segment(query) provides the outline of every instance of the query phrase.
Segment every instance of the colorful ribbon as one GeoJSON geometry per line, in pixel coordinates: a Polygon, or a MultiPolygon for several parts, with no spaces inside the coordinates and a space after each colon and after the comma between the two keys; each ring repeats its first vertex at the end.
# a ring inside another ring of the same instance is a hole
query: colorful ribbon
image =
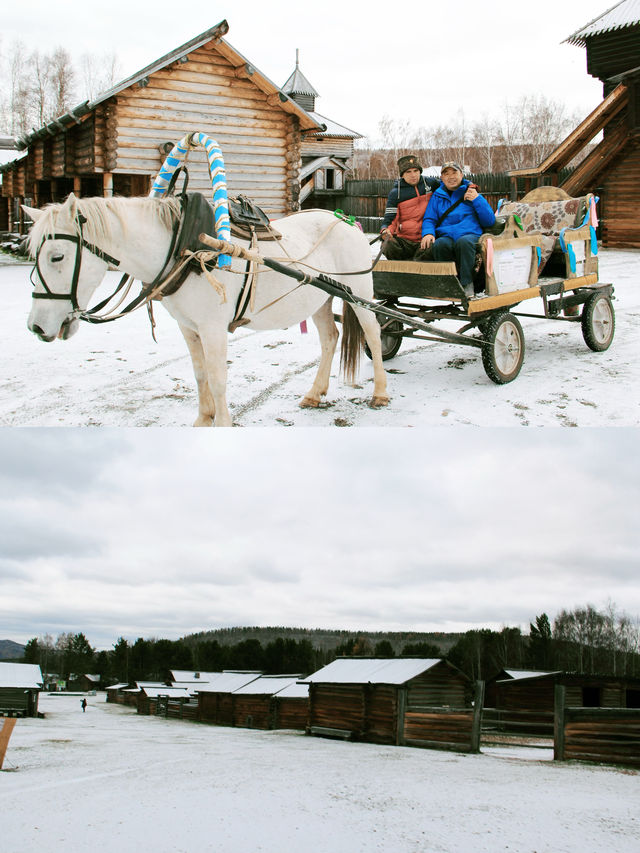
{"type": "MultiPolygon", "coordinates": [[[[185,135],[173,148],[165,160],[155,180],[150,192],[150,197],[160,198],[165,195],[172,177],[178,168],[183,165],[190,149],[200,146],[205,149],[212,188],[212,195],[216,235],[218,239],[229,241],[231,236],[227,188],[226,175],[222,153],[216,141],[203,133],[194,132],[185,135]]],[[[218,260],[218,268],[227,268],[231,266],[231,257],[227,255],[219,255],[218,260]]]]}

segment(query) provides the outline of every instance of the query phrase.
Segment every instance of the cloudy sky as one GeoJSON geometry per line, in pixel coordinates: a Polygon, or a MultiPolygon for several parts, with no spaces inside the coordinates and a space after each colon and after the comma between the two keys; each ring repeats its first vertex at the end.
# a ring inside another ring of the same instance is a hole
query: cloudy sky
{"type": "Polygon", "coordinates": [[[83,630],[94,647],[109,648],[119,636],[176,638],[198,630],[233,625],[272,625],[371,630],[465,630],[470,627],[528,626],[537,614],[588,604],[604,608],[609,600],[635,618],[640,614],[640,589],[637,582],[639,467],[637,430],[440,429],[426,430],[238,430],[234,431],[37,429],[0,429],[0,638],[24,642],[33,636],[83,630]]]}
{"type": "Polygon", "coordinates": [[[407,0],[399,4],[375,4],[358,0],[336,8],[290,0],[209,0],[205,3],[177,4],[168,0],[115,0],[102,4],[78,0],[31,0],[3,9],[1,48],[6,52],[17,39],[23,42],[26,50],[48,51],[62,45],[75,57],[117,53],[125,77],[226,18],[230,27],[226,40],[275,83],[281,86],[295,67],[295,50],[300,49],[302,70],[321,95],[316,105],[319,112],[375,139],[379,121],[385,115],[416,127],[444,124],[463,110],[467,122],[498,115],[506,102],[515,103],[521,96],[542,94],[561,101],[584,117],[602,100],[602,85],[587,74],[585,49],[562,43],[568,36],[608,9],[612,0],[581,0],[580,4],[541,0],[533,4],[494,0],[484,4],[469,0],[451,0],[443,5],[407,0]]]}

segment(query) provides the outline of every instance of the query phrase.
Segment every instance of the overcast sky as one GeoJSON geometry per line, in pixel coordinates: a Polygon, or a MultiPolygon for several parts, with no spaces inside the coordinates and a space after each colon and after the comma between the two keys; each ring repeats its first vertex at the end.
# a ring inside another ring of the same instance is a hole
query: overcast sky
{"type": "Polygon", "coordinates": [[[440,4],[406,0],[399,4],[374,4],[360,0],[337,6],[279,0],[218,0],[178,4],[164,0],[113,0],[101,4],[79,0],[33,0],[10,4],[2,13],[2,50],[7,51],[15,40],[22,40],[27,50],[49,51],[63,45],[75,59],[88,52],[96,55],[117,53],[126,77],[226,18],[230,28],[226,40],[276,84],[282,86],[295,66],[295,50],[301,49],[301,69],[321,95],[315,106],[320,113],[375,139],[382,116],[410,121],[414,128],[445,124],[463,110],[467,121],[498,115],[506,102],[515,103],[520,96],[542,94],[565,103],[585,117],[602,99],[602,84],[587,74],[585,49],[561,42],[612,5],[611,0],[583,0],[579,3],[542,0],[534,2],[455,0],[440,4]]]}
{"type": "Polygon", "coordinates": [[[39,429],[0,430],[0,637],[20,642],[48,633],[84,631],[93,646],[110,648],[119,636],[176,638],[198,630],[237,625],[288,626],[372,630],[451,630],[519,624],[524,630],[537,614],[590,603],[603,609],[609,600],[635,618],[640,614],[638,571],[639,440],[637,430],[441,429],[425,430],[238,430],[234,431],[39,429]]]}

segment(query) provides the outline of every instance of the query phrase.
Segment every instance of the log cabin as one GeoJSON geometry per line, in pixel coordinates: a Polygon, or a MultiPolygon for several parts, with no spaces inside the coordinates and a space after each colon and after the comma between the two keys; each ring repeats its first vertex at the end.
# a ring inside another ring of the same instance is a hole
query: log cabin
{"type": "Polygon", "coordinates": [[[40,666],[33,664],[24,664],[0,662],[0,716],[21,717],[38,717],[38,702],[39,694],[43,687],[43,678],[40,666]]]}
{"type": "Polygon", "coordinates": [[[563,142],[538,167],[510,171],[514,198],[519,178],[526,192],[533,187],[548,184],[559,187],[574,198],[593,191],[599,198],[600,236],[604,246],[640,248],[640,216],[638,212],[637,188],[640,182],[640,6],[636,0],[623,0],[575,32],[565,40],[569,44],[586,48],[588,74],[603,82],[603,102],[575,128],[563,142]],[[563,182],[559,183],[559,172],[601,133],[602,139],[563,182]]]}
{"type": "Polygon", "coordinates": [[[479,748],[481,701],[472,704],[471,693],[473,686],[467,676],[444,659],[343,657],[338,659],[300,682],[309,684],[309,723],[307,734],[382,744],[419,746],[475,753],[479,748]]]}
{"type": "MultiPolygon", "coordinates": [[[[230,196],[247,195],[273,218],[299,210],[301,153],[304,136],[324,133],[327,127],[271,81],[224,39],[229,27],[224,20],[124,80],[91,101],[87,101],[16,141],[24,156],[1,166],[0,230],[25,232],[21,202],[37,207],[53,201],[61,201],[72,191],[79,196],[146,196],[170,148],[189,131],[200,131],[215,139],[223,152],[230,196]]],[[[189,189],[207,194],[211,189],[204,150],[198,148],[188,155],[189,189]]]]}

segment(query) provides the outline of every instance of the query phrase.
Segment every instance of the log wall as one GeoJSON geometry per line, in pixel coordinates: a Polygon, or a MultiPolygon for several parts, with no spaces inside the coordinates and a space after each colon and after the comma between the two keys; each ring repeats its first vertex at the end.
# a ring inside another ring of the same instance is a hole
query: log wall
{"type": "Polygon", "coordinates": [[[554,759],[562,761],[571,759],[591,762],[628,765],[640,768],[640,708],[599,708],[565,707],[566,693],[564,686],[556,687],[555,705],[554,759]]]}
{"type": "MultiPolygon", "coordinates": [[[[105,166],[112,173],[142,174],[155,177],[164,158],[157,147],[164,142],[177,142],[187,131],[201,131],[217,141],[223,153],[230,195],[246,194],[273,216],[292,211],[295,203],[289,182],[299,175],[300,138],[296,119],[281,109],[246,76],[239,76],[234,66],[210,44],[190,53],[187,63],[178,62],[153,74],[145,86],[133,85],[115,97],[112,110],[105,115],[103,147],[106,153],[105,166]]],[[[204,150],[197,149],[188,155],[189,188],[206,193],[211,190],[204,150]]],[[[96,133],[96,144],[101,136],[96,133]]]]}
{"type": "Polygon", "coordinates": [[[306,698],[279,698],[275,696],[275,728],[284,729],[304,730],[308,726],[309,708],[309,700],[306,698]]]}
{"type": "Polygon", "coordinates": [[[610,167],[602,184],[604,191],[601,229],[603,244],[609,247],[629,247],[640,248],[640,219],[637,189],[640,184],[640,140],[636,138],[625,148],[623,153],[610,167]]]}

